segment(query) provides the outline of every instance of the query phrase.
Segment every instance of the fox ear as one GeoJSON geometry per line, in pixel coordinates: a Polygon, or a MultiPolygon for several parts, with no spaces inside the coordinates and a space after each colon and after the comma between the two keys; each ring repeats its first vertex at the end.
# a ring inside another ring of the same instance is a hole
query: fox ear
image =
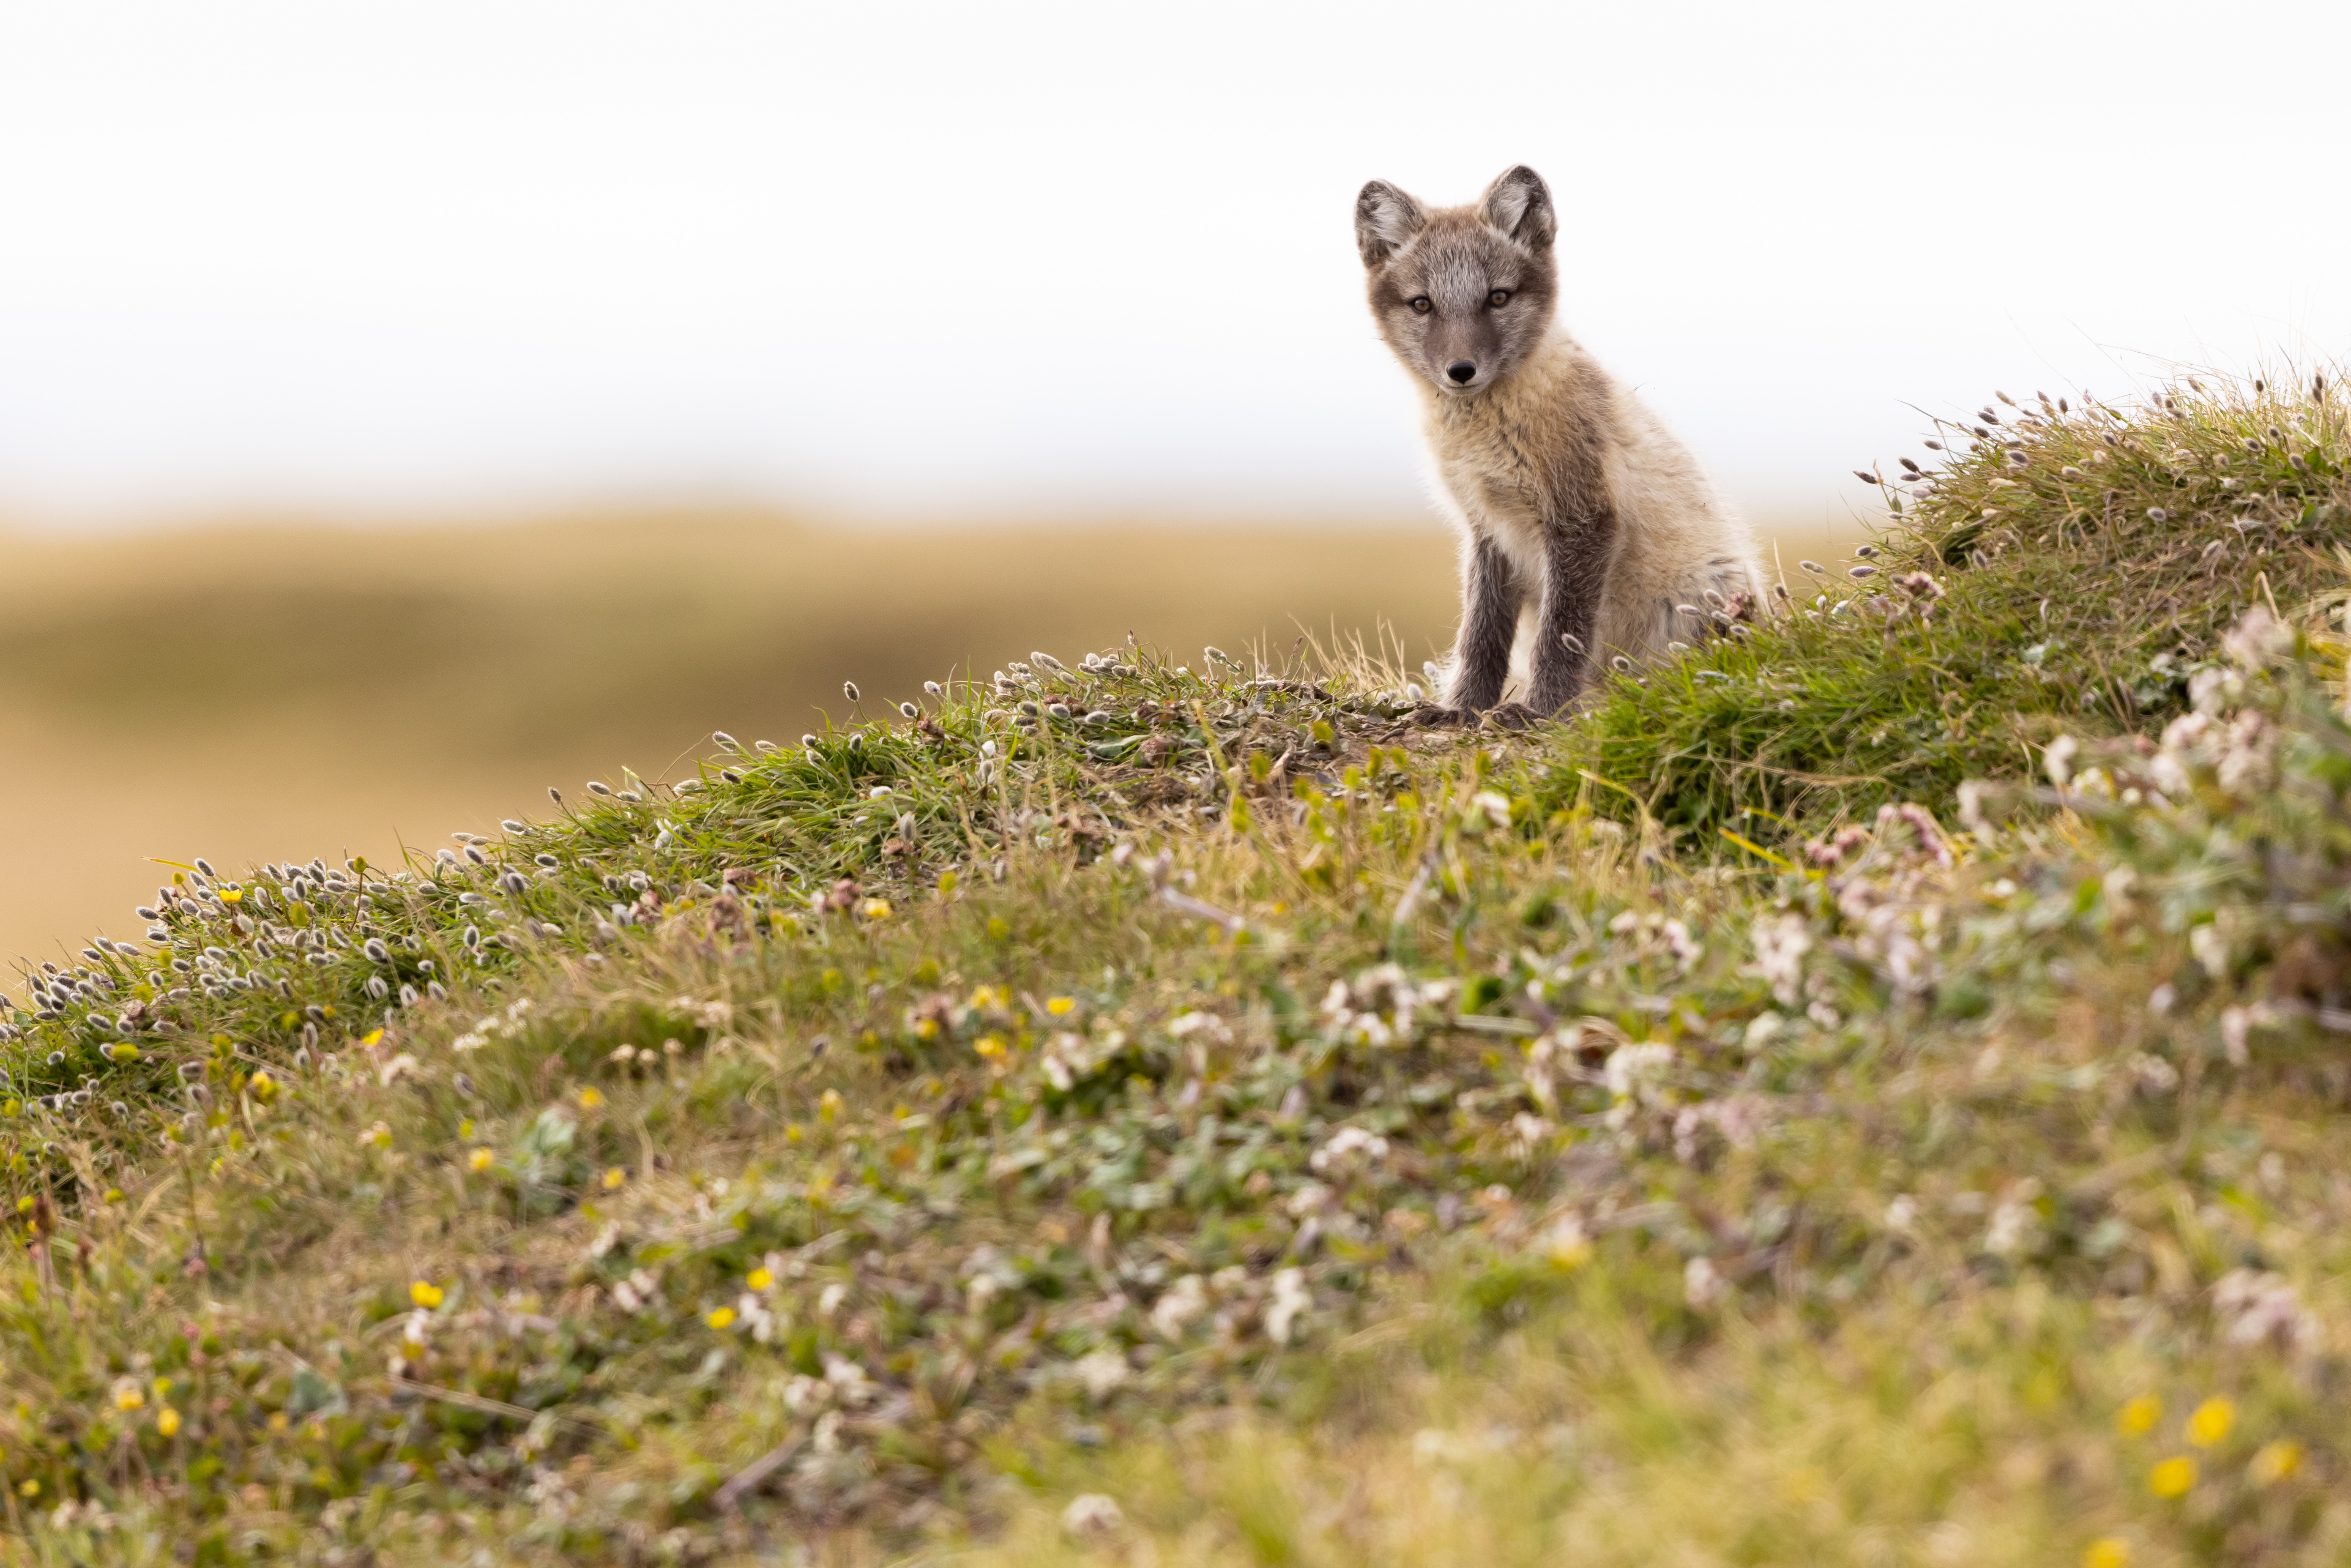
{"type": "Polygon", "coordinates": [[[1384,181],[1369,182],[1358,194],[1355,211],[1355,230],[1362,256],[1367,267],[1380,265],[1408,243],[1426,225],[1426,215],[1420,204],[1405,193],[1384,181]]]}
{"type": "Polygon", "coordinates": [[[1489,185],[1480,200],[1480,214],[1486,223],[1520,242],[1538,250],[1549,247],[1556,237],[1557,217],[1548,188],[1540,175],[1525,165],[1517,165],[1505,172],[1489,185]]]}

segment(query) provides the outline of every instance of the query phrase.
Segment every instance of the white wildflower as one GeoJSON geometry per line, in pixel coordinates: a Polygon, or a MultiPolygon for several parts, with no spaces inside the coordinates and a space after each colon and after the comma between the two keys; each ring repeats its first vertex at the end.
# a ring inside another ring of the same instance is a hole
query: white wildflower
{"type": "Polygon", "coordinates": [[[875,1394],[875,1385],[858,1363],[836,1354],[829,1354],[824,1357],[824,1380],[831,1386],[840,1403],[845,1406],[855,1407],[870,1402],[875,1394]]]}
{"type": "Polygon", "coordinates": [[[1331,1173],[1335,1166],[1342,1173],[1377,1166],[1385,1161],[1389,1152],[1388,1143],[1383,1136],[1354,1126],[1346,1126],[1340,1129],[1309,1158],[1310,1167],[1319,1175],[1331,1173]]]}
{"type": "Polygon", "coordinates": [[[2180,1076],[2177,1069],[2164,1059],[2144,1052],[2132,1054],[2126,1064],[2138,1092],[2150,1097],[2167,1094],[2179,1087],[2180,1076]]]}
{"type": "Polygon", "coordinates": [[[2040,1185],[2029,1177],[2016,1184],[1996,1207],[1988,1224],[1983,1249],[1995,1256],[2013,1260],[2039,1251],[2041,1241],[2040,1216],[2034,1205],[2040,1195],[2040,1185]]]}
{"type": "Polygon", "coordinates": [[[1530,1113],[1520,1112],[1513,1117],[1510,1125],[1511,1144],[1514,1152],[1520,1159],[1531,1159],[1547,1145],[1554,1131],[1553,1124],[1546,1119],[1530,1113]]]}
{"type": "Polygon", "coordinates": [[[825,1379],[795,1374],[786,1383],[783,1389],[783,1397],[787,1409],[796,1416],[824,1408],[831,1404],[833,1395],[832,1385],[825,1379]]]}
{"type": "Polygon", "coordinates": [[[1508,797],[1493,790],[1481,790],[1473,796],[1462,824],[1465,831],[1477,831],[1489,827],[1498,830],[1506,830],[1510,826],[1511,804],[1508,797]]]}
{"type": "Polygon", "coordinates": [[[1102,1348],[1090,1353],[1074,1363],[1071,1370],[1090,1399],[1099,1402],[1124,1385],[1129,1380],[1130,1369],[1123,1356],[1113,1348],[1102,1348]]]}
{"type": "Polygon", "coordinates": [[[1206,1312],[1208,1305],[1207,1292],[1204,1282],[1198,1275],[1187,1274],[1177,1280],[1153,1306],[1149,1317],[1153,1329],[1166,1340],[1180,1341],[1187,1326],[1206,1312]]]}
{"type": "Polygon", "coordinates": [[[1273,1277],[1271,1300],[1265,1312],[1264,1320],[1267,1333],[1276,1343],[1285,1345],[1290,1343],[1299,1318],[1311,1308],[1311,1296],[1305,1284],[1302,1270],[1294,1267],[1280,1270],[1273,1277]]]}
{"type": "Polygon", "coordinates": [[[2231,946],[2227,934],[2216,921],[2193,926],[2189,933],[2189,945],[2192,955],[2208,974],[2216,978],[2225,978],[2231,969],[2231,946]]]}
{"type": "Polygon", "coordinates": [[[2192,707],[2198,715],[2218,716],[2240,705],[2244,695],[2243,682],[2234,672],[2215,668],[2209,668],[2196,673],[2189,680],[2189,696],[2192,707]]]}
{"type": "Polygon", "coordinates": [[[1672,1066],[1675,1054],[1672,1046],[1658,1042],[1623,1045],[1610,1053],[1604,1066],[1604,1082],[1611,1096],[1623,1102],[1661,1083],[1672,1066]]]}
{"type": "Polygon", "coordinates": [[[1217,1043],[1230,1043],[1233,1037],[1230,1028],[1223,1019],[1215,1014],[1196,1010],[1187,1010],[1168,1022],[1167,1032],[1179,1040],[1198,1033],[1217,1043]]]}
{"type": "Polygon", "coordinates": [[[1718,1305],[1726,1292],[1727,1284],[1710,1260],[1701,1256],[1687,1260],[1685,1268],[1685,1301],[1693,1311],[1705,1312],[1718,1305]]]}
{"type": "Polygon", "coordinates": [[[2304,1303],[2294,1283],[2280,1274],[2241,1268],[2225,1274],[2214,1286],[2214,1309],[2223,1326],[2223,1337],[2231,1344],[2254,1345],[2272,1341],[2291,1351],[2314,1351],[2323,1342],[2323,1324],[2304,1303]]]}
{"type": "Polygon", "coordinates": [[[1074,1497],[1060,1515],[1060,1527],[1065,1534],[1078,1541],[1089,1541],[1116,1534],[1123,1526],[1123,1515],[1115,1500],[1103,1494],[1087,1493],[1074,1497]]]}
{"type": "Polygon", "coordinates": [[[2246,611],[2235,626],[2222,637],[2223,653],[2237,665],[2247,672],[2256,672],[2293,652],[2297,639],[2292,628],[2273,616],[2264,605],[2257,603],[2246,611]]]}
{"type": "Polygon", "coordinates": [[[1814,944],[1808,922],[1801,914],[1791,912],[1756,922],[1751,936],[1757,954],[1757,967],[1771,988],[1773,996],[1782,1006],[1794,1006],[1799,998],[1798,989],[1802,977],[1802,960],[1814,944]]]}

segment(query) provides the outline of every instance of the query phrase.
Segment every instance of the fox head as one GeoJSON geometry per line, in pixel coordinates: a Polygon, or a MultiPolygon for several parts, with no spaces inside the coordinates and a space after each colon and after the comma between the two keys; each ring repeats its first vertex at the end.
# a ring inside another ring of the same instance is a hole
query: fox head
{"type": "Polygon", "coordinates": [[[1431,211],[1395,185],[1376,180],[1364,186],[1355,204],[1355,235],[1367,270],[1369,302],[1382,336],[1404,364],[1447,396],[1479,393],[1513,371],[1543,339],[1554,312],[1556,213],[1545,183],[1531,169],[1520,164],[1499,176],[1474,204],[1431,211]]]}

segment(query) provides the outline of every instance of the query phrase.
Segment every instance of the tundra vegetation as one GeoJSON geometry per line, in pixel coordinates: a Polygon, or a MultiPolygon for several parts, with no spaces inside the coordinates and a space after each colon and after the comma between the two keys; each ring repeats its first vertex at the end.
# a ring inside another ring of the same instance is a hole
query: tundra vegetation
{"type": "Polygon", "coordinates": [[[1797,566],[1771,613],[1694,605],[1688,648],[1531,735],[1430,735],[1407,724],[1416,679],[1354,653],[1177,661],[1130,643],[924,692],[847,694],[875,719],[777,744],[731,739],[674,785],[623,773],[405,865],[184,866],[145,911],[146,941],[100,943],[12,987],[0,1127],[15,1236],[0,1277],[0,1497],[15,1563],[1380,1562],[2339,1563],[2351,1556],[2351,1183],[2336,1154],[2351,1133],[2351,721],[2346,721],[2346,404],[2329,386],[2179,383],[2139,403],[1991,405],[1887,484],[1888,526],[1858,562],[1797,566]]]}

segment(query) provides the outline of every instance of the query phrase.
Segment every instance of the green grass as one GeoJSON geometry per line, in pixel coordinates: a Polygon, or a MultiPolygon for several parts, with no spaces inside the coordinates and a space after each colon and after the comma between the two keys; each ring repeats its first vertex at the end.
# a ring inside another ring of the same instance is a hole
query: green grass
{"type": "MultiPolygon", "coordinates": [[[[1531,737],[1430,736],[1402,724],[1403,679],[1360,659],[1186,671],[1132,645],[935,695],[917,714],[782,747],[723,745],[690,790],[619,778],[546,820],[412,867],[179,872],[153,939],[15,988],[0,1128],[20,1245],[0,1266],[0,1474],[12,1561],[669,1562],[1122,1555],[1205,1562],[2341,1562],[2351,1548],[2340,1405],[2351,1332],[2351,1205],[2331,1156],[2346,1136],[2350,745],[2334,612],[2333,489],[2292,498],[2294,538],[2199,578],[2213,511],[2117,494],[2095,528],[2046,497],[1973,536],[1991,465],[2059,479],[2092,425],[2069,417],[2028,434],[2025,461],[1964,455],[1876,561],[1896,578],[1929,558],[1943,595],[1925,625],[1852,607],[1748,628],[1531,737]],[[2178,675],[2145,697],[2095,680],[2097,629],[2178,675]],[[1871,736],[1925,705],[1955,722],[1941,750],[1871,736]],[[1782,773],[1731,766],[1738,733],[1782,773]],[[2246,612],[2274,596],[2299,634],[2246,612]]],[[[2109,419],[2130,451],[2262,417],[2327,432],[2332,413],[2264,394],[2109,419]]],[[[2335,486],[2340,444],[2290,441],[2275,464],[2335,486]]]]}
{"type": "Polygon", "coordinates": [[[1791,576],[1794,613],[1722,641],[1639,684],[1620,679],[1586,722],[1589,768],[1621,786],[1665,823],[1707,834],[1748,822],[1747,812],[1812,817],[1865,811],[1888,800],[1949,800],[1961,779],[2032,771],[2037,748],[2060,732],[2149,731],[2183,710],[2192,673],[2216,659],[2219,635],[2254,601],[2295,610],[2338,581],[2334,550],[2351,538],[2342,402],[2286,389],[2180,385],[2144,409],[1986,406],[2001,423],[1938,427],[1945,457],[1928,483],[1890,485],[1888,528],[1857,580],[1833,572],[1791,576]],[[1904,589],[1920,572],[1934,585],[1904,589]]]}

